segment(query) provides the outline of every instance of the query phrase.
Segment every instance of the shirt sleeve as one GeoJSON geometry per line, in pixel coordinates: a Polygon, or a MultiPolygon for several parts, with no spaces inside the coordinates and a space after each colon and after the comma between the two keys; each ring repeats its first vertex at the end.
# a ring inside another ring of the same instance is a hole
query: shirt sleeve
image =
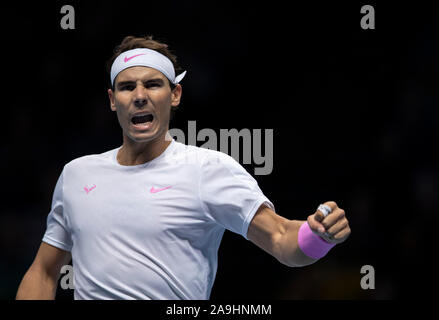
{"type": "Polygon", "coordinates": [[[42,241],[61,249],[67,251],[71,251],[72,245],[71,237],[65,216],[63,198],[63,188],[64,170],[60,176],[56,184],[52,199],[51,210],[47,218],[47,228],[42,241]]]}
{"type": "Polygon", "coordinates": [[[252,219],[259,208],[263,203],[273,210],[274,206],[270,200],[265,196],[259,187],[257,182],[238,162],[228,155],[220,152],[214,152],[205,159],[202,166],[199,189],[200,198],[203,206],[210,218],[222,226],[226,229],[242,235],[246,240],[248,228],[252,219]]]}

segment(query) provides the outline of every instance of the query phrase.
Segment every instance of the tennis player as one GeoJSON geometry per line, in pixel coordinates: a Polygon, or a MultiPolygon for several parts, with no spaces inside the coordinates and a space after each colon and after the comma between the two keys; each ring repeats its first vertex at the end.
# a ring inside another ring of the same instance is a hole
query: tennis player
{"type": "Polygon", "coordinates": [[[309,265],[326,255],[333,246],[346,240],[351,231],[344,211],[333,201],[325,202],[304,221],[287,219],[277,214],[271,201],[264,195],[255,179],[233,158],[221,152],[181,144],[172,138],[168,133],[171,110],[179,105],[183,89],[179,83],[185,75],[178,66],[176,58],[166,45],[150,37],[138,38],[129,36],[117,47],[110,61],[111,87],[108,91],[111,110],[116,112],[123,134],[123,146],[103,153],[85,156],[75,159],[64,166],[54,190],[51,209],[47,219],[47,228],[36,256],[18,288],[16,299],[54,299],[61,267],[72,261],[74,272],[74,299],[209,299],[217,270],[217,254],[223,234],[226,229],[243,236],[287,266],[296,267],[309,265]]]}

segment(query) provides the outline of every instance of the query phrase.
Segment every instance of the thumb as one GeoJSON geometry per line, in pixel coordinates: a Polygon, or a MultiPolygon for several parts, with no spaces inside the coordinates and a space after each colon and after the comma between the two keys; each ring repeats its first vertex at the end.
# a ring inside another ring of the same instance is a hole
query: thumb
{"type": "Polygon", "coordinates": [[[323,213],[319,210],[315,210],[317,211],[314,214],[314,218],[317,222],[321,222],[323,221],[325,217],[323,213]]]}
{"type": "Polygon", "coordinates": [[[325,228],[321,222],[324,219],[322,219],[318,216],[318,212],[317,212],[314,214],[309,216],[307,220],[309,226],[313,232],[317,233],[324,234],[325,230],[325,228]]]}

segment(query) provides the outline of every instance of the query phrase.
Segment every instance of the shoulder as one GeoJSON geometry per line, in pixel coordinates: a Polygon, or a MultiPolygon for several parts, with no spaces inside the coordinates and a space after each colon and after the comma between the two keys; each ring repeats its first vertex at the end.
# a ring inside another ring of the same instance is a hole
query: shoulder
{"type": "Polygon", "coordinates": [[[226,183],[236,184],[240,181],[247,184],[251,184],[255,181],[253,178],[242,165],[231,156],[223,152],[179,143],[175,149],[180,149],[179,154],[181,155],[176,157],[187,164],[195,164],[197,172],[198,172],[204,181],[210,181],[215,183],[219,183],[219,181],[229,181],[226,183]]]}
{"type": "Polygon", "coordinates": [[[97,154],[95,154],[85,155],[74,159],[65,164],[64,169],[70,169],[68,170],[75,169],[86,168],[95,165],[99,165],[101,164],[110,162],[114,153],[118,148],[101,153],[97,154]]]}
{"type": "Polygon", "coordinates": [[[232,157],[225,153],[218,151],[210,149],[195,146],[191,145],[186,145],[182,143],[175,141],[175,147],[173,151],[172,159],[179,159],[187,161],[198,164],[201,167],[223,166],[232,167],[240,166],[240,164],[232,157]]]}

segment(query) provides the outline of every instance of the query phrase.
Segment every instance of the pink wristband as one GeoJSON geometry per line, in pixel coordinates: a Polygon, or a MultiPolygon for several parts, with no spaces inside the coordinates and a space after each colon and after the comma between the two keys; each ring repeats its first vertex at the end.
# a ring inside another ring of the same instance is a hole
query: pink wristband
{"type": "Polygon", "coordinates": [[[319,259],[326,255],[329,250],[336,245],[327,242],[323,239],[317,235],[313,233],[308,224],[308,222],[304,222],[301,226],[298,233],[298,244],[301,250],[309,257],[315,259],[319,259]]]}

